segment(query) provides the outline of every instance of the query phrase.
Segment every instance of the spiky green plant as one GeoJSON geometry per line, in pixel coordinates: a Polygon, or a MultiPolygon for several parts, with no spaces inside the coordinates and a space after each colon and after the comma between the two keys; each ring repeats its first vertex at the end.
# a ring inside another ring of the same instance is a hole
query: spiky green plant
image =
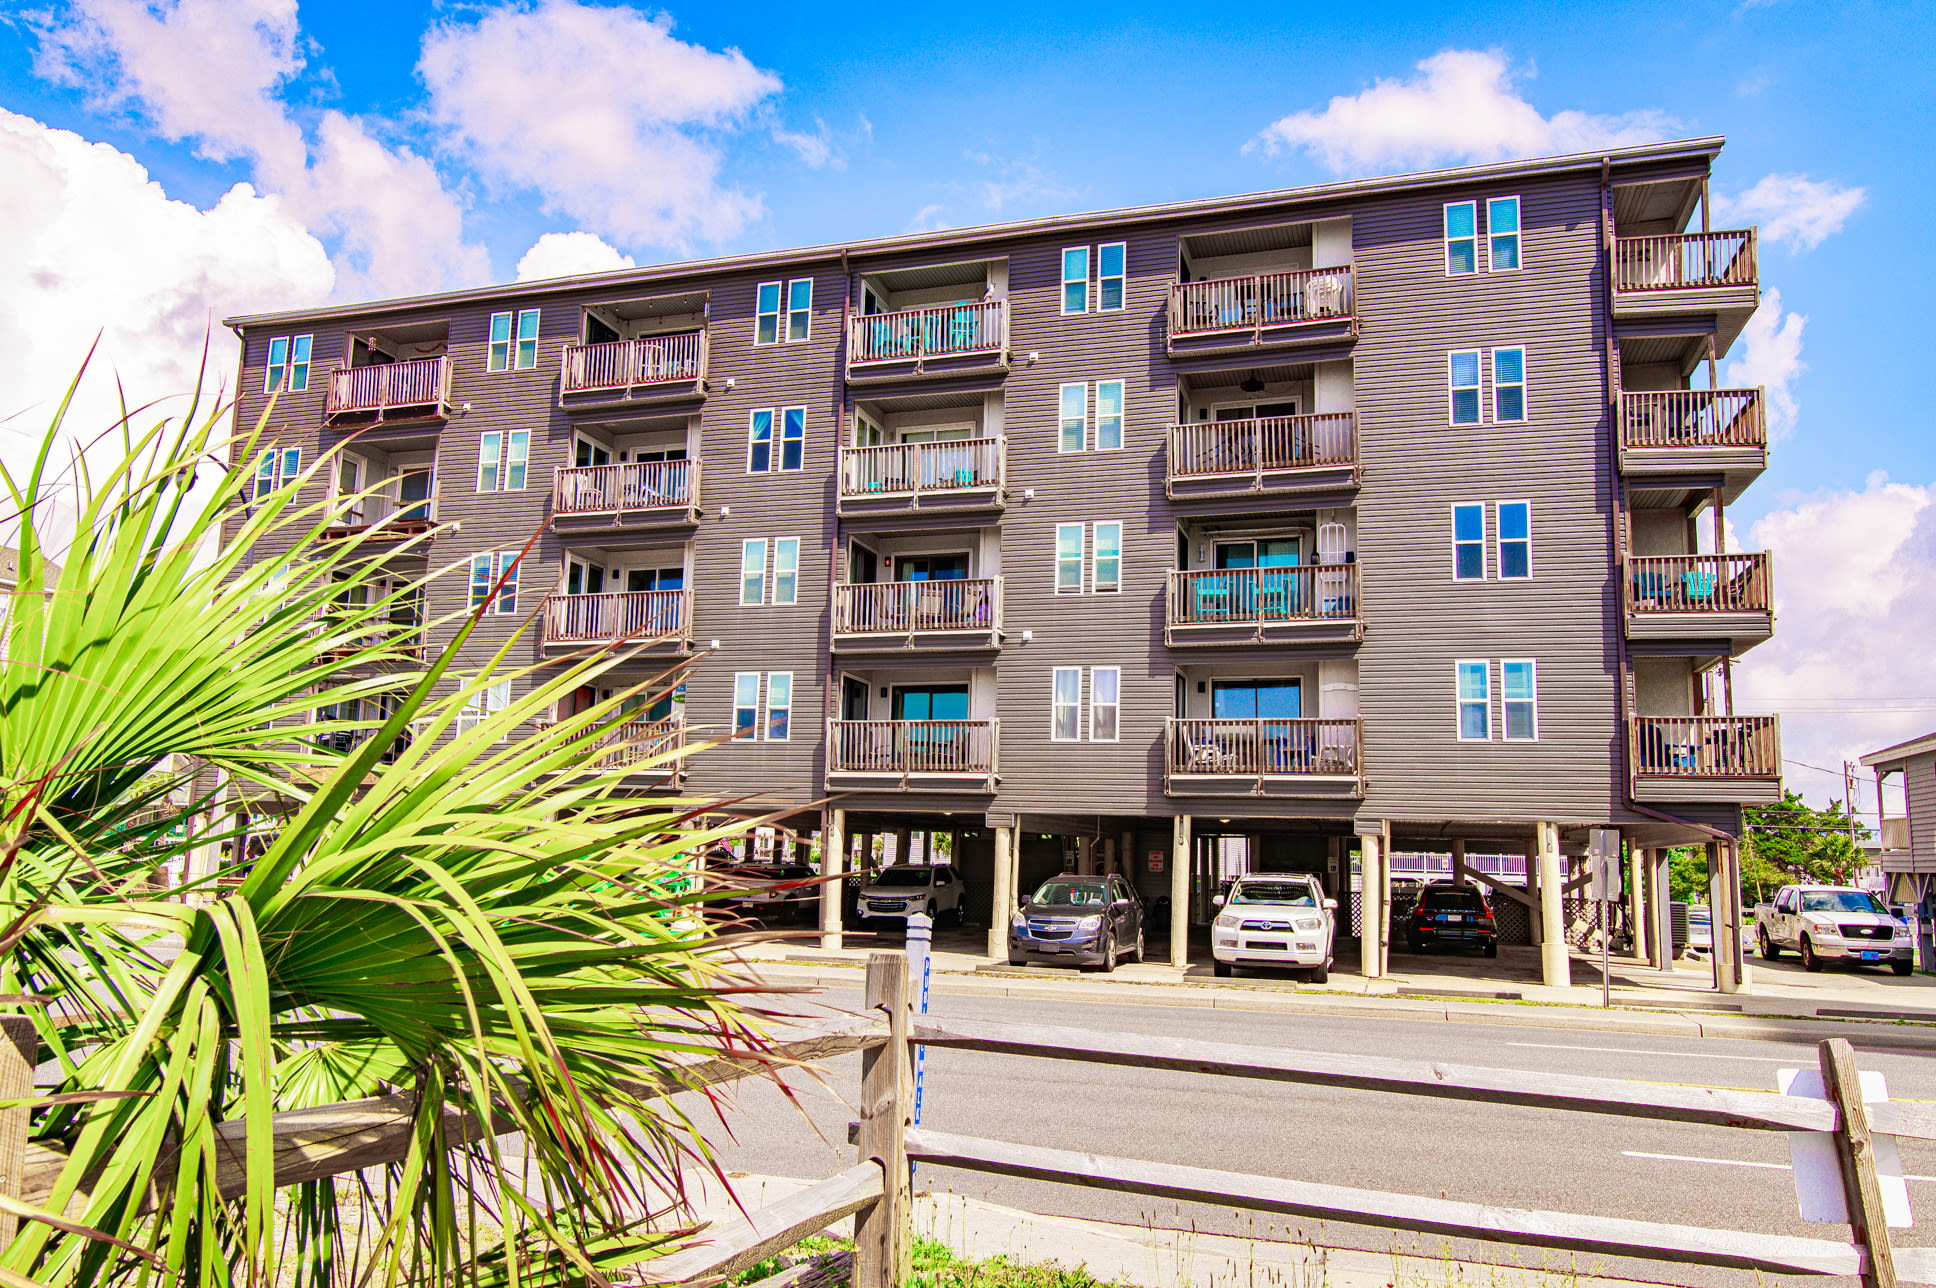
{"type": "Polygon", "coordinates": [[[81,455],[58,477],[59,414],[26,478],[0,473],[21,516],[19,573],[0,684],[0,994],[32,995],[44,1060],[59,1061],[60,1088],[115,1097],[37,1106],[32,1138],[68,1157],[46,1206],[87,1229],[29,1220],[0,1257],[0,1279],[72,1284],[166,1279],[202,1284],[596,1282],[661,1240],[640,1217],[664,1210],[703,1144],[667,1101],[646,1093],[685,1055],[759,1047],[758,1002],[692,908],[683,855],[723,833],[698,831],[692,806],[628,794],[609,737],[649,686],[621,686],[609,700],[553,725],[532,721],[627,659],[615,651],[521,672],[507,662],[517,639],[465,666],[477,613],[443,623],[455,637],[420,664],[388,635],[392,595],[373,591],[385,564],[374,545],[326,537],[336,501],[315,501],[329,458],[269,496],[249,494],[262,429],[232,452],[218,438],[222,407],[135,430],[124,417],[114,463],[96,478],[81,455]],[[415,1122],[410,1156],[384,1174],[274,1188],[272,1114],[381,1092],[404,1096],[415,1122]],[[155,873],[225,843],[236,804],[283,820],[237,888],[203,875],[170,900],[151,893],[155,873]],[[397,699],[380,726],[308,722],[316,710],[383,691],[397,699]],[[37,535],[51,500],[72,497],[74,541],[49,557],[37,535]],[[509,1158],[491,1133],[466,1146],[447,1134],[466,1115],[517,1135],[509,1158]],[[531,690],[499,712],[471,704],[506,677],[531,690]],[[221,1187],[238,1160],[218,1129],[239,1118],[246,1127],[231,1196],[221,1187]],[[162,1271],[99,1235],[153,1254],[162,1271]],[[368,735],[331,751],[337,729],[368,735]]]}

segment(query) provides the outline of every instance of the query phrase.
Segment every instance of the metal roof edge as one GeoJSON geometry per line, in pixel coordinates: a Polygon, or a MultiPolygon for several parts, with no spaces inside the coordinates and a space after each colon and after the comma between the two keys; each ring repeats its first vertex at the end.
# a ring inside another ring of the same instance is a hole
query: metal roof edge
{"type": "Polygon", "coordinates": [[[1715,135],[1684,140],[1424,171],[1215,198],[1187,200],[1005,222],[944,231],[901,234],[842,243],[764,251],[523,282],[501,283],[416,296],[226,317],[222,325],[239,330],[265,325],[359,317],[495,299],[509,300],[576,290],[653,283],[675,278],[817,260],[889,254],[922,247],[940,250],[1094,225],[1158,221],[1186,216],[1234,213],[1292,203],[1308,204],[1344,197],[1451,185],[1507,176],[1535,176],[1598,167],[1604,162],[1625,165],[1700,155],[1717,156],[1726,136],[1715,135]]]}
{"type": "Polygon", "coordinates": [[[1913,756],[1936,750],[1936,731],[1879,750],[1860,757],[1860,762],[1864,767],[1874,768],[1883,763],[1905,760],[1913,756]]]}

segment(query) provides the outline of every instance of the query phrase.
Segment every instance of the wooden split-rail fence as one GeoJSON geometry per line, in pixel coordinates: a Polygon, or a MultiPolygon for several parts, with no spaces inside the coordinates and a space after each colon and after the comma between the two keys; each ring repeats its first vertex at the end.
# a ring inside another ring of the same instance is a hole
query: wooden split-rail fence
{"type": "MultiPolygon", "coordinates": [[[[939,1019],[915,1014],[910,962],[902,953],[875,953],[867,965],[865,1017],[847,1027],[784,1035],[767,1050],[687,1063],[640,1092],[667,1095],[858,1052],[863,1056],[857,1122],[849,1126],[858,1165],[752,1212],[707,1228],[680,1250],[642,1263],[637,1273],[662,1284],[713,1284],[854,1216],[853,1288],[897,1288],[909,1279],[912,1241],[911,1165],[916,1162],[1154,1197],[1526,1247],[1782,1274],[1854,1277],[1867,1288],[1936,1282],[1936,1248],[1892,1248],[1876,1164],[1877,1136],[1936,1140],[1936,1104],[1863,1100],[1852,1048],[1844,1038],[1820,1042],[1817,1054],[1827,1099],[1133,1035],[995,1021],[939,1019]],[[914,1050],[922,1045],[1126,1068],[1142,1068],[1768,1132],[1825,1132],[1834,1143],[1850,1224],[1850,1239],[1817,1239],[1481,1204],[1076,1152],[935,1131],[912,1124],[914,1050]]],[[[403,1160],[412,1136],[410,1104],[399,1096],[277,1114],[274,1133],[276,1185],[286,1186],[403,1160]]],[[[27,1142],[25,1109],[0,1112],[0,1187],[32,1204],[45,1199],[65,1159],[27,1142]]],[[[7,1017],[8,1043],[0,1043],[0,1098],[28,1094],[31,1022],[7,1017]]],[[[244,1190],[241,1120],[221,1129],[238,1147],[224,1159],[223,1193],[233,1198],[244,1190]]],[[[448,1138],[460,1146],[482,1136],[480,1124],[451,1108],[448,1138]]]]}

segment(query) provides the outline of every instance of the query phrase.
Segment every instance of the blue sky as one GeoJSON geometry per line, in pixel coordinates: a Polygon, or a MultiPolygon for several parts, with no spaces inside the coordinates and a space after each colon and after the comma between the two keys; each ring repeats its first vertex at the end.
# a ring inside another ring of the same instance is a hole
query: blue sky
{"type": "Polygon", "coordinates": [[[1795,782],[1817,796],[1835,783],[1809,768],[1936,726],[1936,683],[1923,660],[1936,603],[1936,451],[1926,425],[1919,283],[1936,282],[1936,244],[1911,224],[1932,206],[1930,16],[1906,6],[1751,3],[1495,7],[1379,6],[1231,4],[1209,11],[1119,5],[905,7],[741,4],[642,9],[569,3],[376,4],[279,0],[36,0],[33,15],[0,15],[0,170],[16,179],[0,200],[1,416],[45,400],[99,328],[123,377],[165,393],[192,372],[202,318],[235,312],[556,272],[1236,192],[1631,140],[1725,133],[1716,224],[1761,223],[1768,305],[1723,369],[1723,383],[1767,384],[1780,420],[1771,470],[1729,515],[1739,544],[1775,551],[1781,630],[1740,669],[1741,706],[1783,711],[1795,782]]]}

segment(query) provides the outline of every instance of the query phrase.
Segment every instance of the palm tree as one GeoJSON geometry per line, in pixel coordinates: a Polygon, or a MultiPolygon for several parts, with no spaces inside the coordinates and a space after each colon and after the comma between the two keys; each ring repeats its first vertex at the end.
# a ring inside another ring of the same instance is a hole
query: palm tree
{"type": "Polygon", "coordinates": [[[611,698],[554,724],[534,719],[628,660],[622,649],[519,670],[508,663],[518,638],[467,664],[481,608],[420,628],[450,638],[424,660],[393,628],[393,609],[447,569],[401,586],[383,576],[399,549],[435,552],[434,534],[398,543],[380,531],[333,540],[328,455],[277,488],[256,490],[254,461],[273,445],[260,426],[220,461],[222,415],[197,392],[188,414],[139,431],[124,417],[114,465],[96,474],[82,453],[57,473],[64,403],[25,478],[0,471],[20,518],[19,571],[0,684],[0,1009],[30,1015],[65,1096],[34,1102],[31,1139],[67,1157],[44,1208],[78,1224],[27,1221],[0,1257],[0,1279],[74,1285],[166,1275],[190,1282],[593,1282],[664,1241],[652,1228],[705,1145],[669,1101],[650,1094],[690,1054],[759,1048],[761,1012],[725,941],[708,935],[684,857],[731,830],[703,831],[700,806],[629,793],[614,740],[628,710],[677,679],[620,686],[611,698]],[[275,1189],[271,1127],[274,1112],[390,1093],[412,1107],[411,1153],[384,1173],[275,1189]],[[157,875],[220,851],[242,834],[246,813],[280,816],[246,873],[192,876],[171,899],[156,894],[157,875]],[[72,495],[72,544],[50,552],[40,542],[59,497],[72,495]],[[498,710],[482,696],[506,679],[530,692],[498,710]],[[383,694],[378,718],[318,719],[383,694]],[[220,1128],[245,1124],[239,1161],[220,1128]],[[513,1158],[496,1141],[510,1132],[522,1142],[513,1158]],[[466,1144],[463,1123],[495,1124],[466,1144]]]}

